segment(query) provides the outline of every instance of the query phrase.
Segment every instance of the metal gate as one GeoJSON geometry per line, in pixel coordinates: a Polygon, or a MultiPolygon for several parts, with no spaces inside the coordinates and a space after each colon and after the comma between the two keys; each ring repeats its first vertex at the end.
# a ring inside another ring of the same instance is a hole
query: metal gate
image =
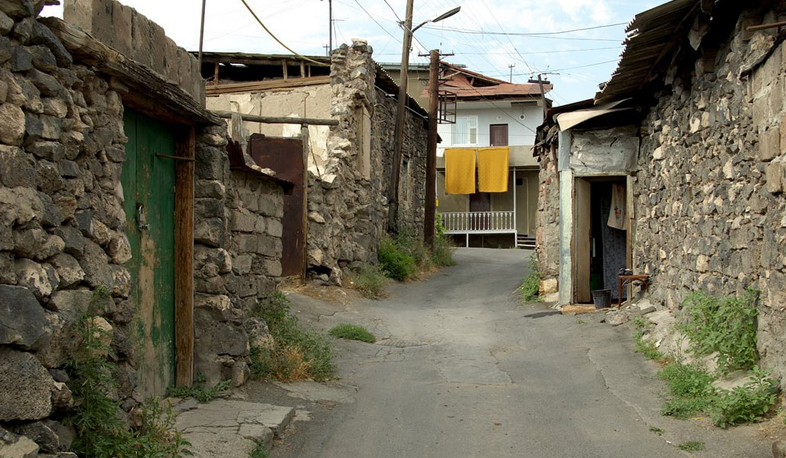
{"type": "Polygon", "coordinates": [[[301,276],[304,272],[306,235],[305,222],[305,204],[303,140],[299,138],[268,137],[258,134],[252,134],[249,139],[248,150],[255,163],[261,167],[271,169],[276,172],[276,177],[293,183],[294,187],[291,193],[284,195],[284,209],[282,221],[283,229],[282,239],[283,251],[281,263],[282,267],[282,276],[301,276]]]}

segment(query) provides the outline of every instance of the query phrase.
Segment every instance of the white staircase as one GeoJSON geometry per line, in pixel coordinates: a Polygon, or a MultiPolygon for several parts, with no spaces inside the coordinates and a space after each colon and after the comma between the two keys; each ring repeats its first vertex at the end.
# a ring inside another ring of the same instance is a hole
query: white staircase
{"type": "Polygon", "coordinates": [[[524,249],[536,249],[536,242],[535,238],[525,234],[517,234],[516,247],[524,249]]]}

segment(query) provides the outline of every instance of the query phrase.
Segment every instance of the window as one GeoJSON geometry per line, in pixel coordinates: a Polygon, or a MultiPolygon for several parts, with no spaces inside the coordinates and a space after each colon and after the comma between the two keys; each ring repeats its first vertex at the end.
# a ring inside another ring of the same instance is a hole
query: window
{"type": "Polygon", "coordinates": [[[452,145],[459,145],[466,144],[473,145],[477,144],[478,120],[477,116],[458,116],[452,130],[452,145]]]}

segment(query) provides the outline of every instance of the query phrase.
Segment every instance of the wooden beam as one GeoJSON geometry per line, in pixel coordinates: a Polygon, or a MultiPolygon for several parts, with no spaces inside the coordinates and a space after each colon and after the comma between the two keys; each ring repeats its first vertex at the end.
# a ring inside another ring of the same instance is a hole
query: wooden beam
{"type": "Polygon", "coordinates": [[[218,95],[223,94],[274,90],[275,89],[285,89],[315,85],[322,85],[330,83],[330,76],[318,76],[316,77],[311,77],[294,80],[276,80],[230,83],[222,84],[218,86],[210,86],[206,88],[206,95],[218,95]]]}
{"type": "MultiPolygon", "coordinates": [[[[270,124],[284,124],[319,125],[338,126],[338,120],[330,119],[309,118],[287,117],[267,117],[241,113],[240,116],[245,121],[256,122],[270,124]]],[[[225,111],[212,111],[213,114],[221,118],[228,119],[232,119],[233,112],[225,111]]]]}
{"type": "Polygon", "coordinates": [[[190,386],[194,378],[194,260],[194,210],[195,130],[193,125],[182,129],[176,141],[176,155],[188,159],[175,162],[176,185],[175,200],[175,263],[177,267],[175,273],[175,379],[176,386],[190,386]]]}
{"type": "Polygon", "coordinates": [[[305,78],[306,77],[305,70],[305,64],[302,60],[300,63],[300,72],[301,78],[305,78]]]}
{"type": "Polygon", "coordinates": [[[220,61],[216,60],[215,64],[214,73],[214,86],[218,86],[219,82],[219,75],[220,61]]]}
{"type": "Polygon", "coordinates": [[[286,60],[282,60],[282,70],[283,78],[285,81],[288,80],[288,71],[287,62],[286,60]]]}

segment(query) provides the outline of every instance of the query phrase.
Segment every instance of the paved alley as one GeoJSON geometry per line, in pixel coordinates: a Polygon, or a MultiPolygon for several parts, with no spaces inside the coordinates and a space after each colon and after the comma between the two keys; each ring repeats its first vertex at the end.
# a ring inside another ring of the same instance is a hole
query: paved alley
{"type": "Polygon", "coordinates": [[[710,427],[705,420],[681,421],[659,415],[661,382],[656,379],[657,365],[632,352],[631,330],[602,323],[603,314],[563,316],[541,304],[519,305],[516,290],[526,272],[530,252],[518,250],[461,249],[456,253],[457,266],[444,269],[421,282],[391,285],[389,298],[381,301],[361,301],[344,306],[329,305],[304,296],[291,295],[293,308],[303,320],[325,329],[339,323],[363,324],[379,338],[376,344],[339,341],[339,381],[352,396],[306,422],[296,422],[296,431],[273,449],[272,457],[352,457],[375,458],[408,457],[587,457],[771,457],[771,442],[765,439],[756,425],[725,431],[710,427]],[[676,446],[687,441],[704,441],[707,451],[686,453],[676,446]]]}

